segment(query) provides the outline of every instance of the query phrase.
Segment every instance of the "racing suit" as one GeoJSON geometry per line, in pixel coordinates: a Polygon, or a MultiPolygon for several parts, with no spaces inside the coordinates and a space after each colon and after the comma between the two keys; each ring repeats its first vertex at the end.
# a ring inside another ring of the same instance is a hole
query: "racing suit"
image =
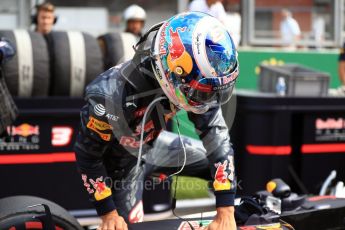
{"type": "Polygon", "coordinates": [[[6,128],[12,124],[16,118],[18,114],[18,110],[8,89],[5,79],[4,72],[1,66],[15,56],[16,52],[15,48],[10,41],[6,40],[6,38],[0,38],[0,112],[0,138],[9,136],[8,135],[6,128]]]}
{"type": "Polygon", "coordinates": [[[153,75],[150,65],[144,65],[137,66],[132,60],[121,65],[112,68],[100,75],[86,87],[86,98],[87,104],[82,108],[80,129],[75,146],[77,165],[81,174],[84,185],[99,216],[103,215],[115,209],[129,223],[141,221],[143,216],[142,198],[143,190],[143,182],[148,175],[157,171],[169,174],[176,172],[182,165],[184,152],[187,157],[185,169],[179,174],[204,178],[209,180],[213,180],[213,184],[217,207],[230,206],[234,205],[235,185],[233,155],[228,129],[222,115],[220,107],[211,109],[204,114],[198,114],[188,113],[189,119],[194,123],[196,131],[202,142],[204,148],[197,144],[199,142],[186,137],[182,138],[186,151],[182,152],[182,144],[179,136],[171,134],[166,135],[166,125],[174,114],[171,109],[170,102],[166,99],[162,100],[153,106],[153,109],[148,111],[146,120],[142,126],[144,114],[147,108],[154,99],[165,95],[153,75]],[[141,132],[143,132],[142,146],[143,156],[139,163],[139,171],[136,167],[141,132]]]}

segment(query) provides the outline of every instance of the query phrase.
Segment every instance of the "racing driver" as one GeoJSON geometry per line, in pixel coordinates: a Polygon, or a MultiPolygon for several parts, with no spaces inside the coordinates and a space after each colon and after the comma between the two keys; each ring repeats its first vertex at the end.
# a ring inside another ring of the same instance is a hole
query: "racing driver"
{"type": "Polygon", "coordinates": [[[132,60],[109,69],[87,86],[85,95],[87,103],[81,110],[81,124],[75,147],[77,162],[84,186],[96,210],[102,221],[98,230],[128,229],[127,224],[143,221],[143,206],[142,199],[144,179],[155,171],[163,172],[168,175],[180,174],[204,178],[212,182],[216,200],[216,208],[217,214],[207,229],[212,230],[236,230],[234,215],[234,201],[236,186],[234,171],[233,151],[231,146],[228,128],[222,115],[221,106],[230,99],[239,70],[236,50],[231,37],[220,21],[209,15],[198,12],[181,13],[154,26],[142,36],[135,48],[136,52],[132,60]],[[185,110],[193,123],[202,143],[202,149],[195,145],[195,140],[165,131],[169,120],[180,110],[185,110]]]}

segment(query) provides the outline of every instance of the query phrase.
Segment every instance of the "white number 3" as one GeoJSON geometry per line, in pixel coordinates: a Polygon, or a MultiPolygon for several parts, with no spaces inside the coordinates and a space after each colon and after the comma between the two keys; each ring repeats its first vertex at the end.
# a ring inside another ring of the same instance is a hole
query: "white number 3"
{"type": "Polygon", "coordinates": [[[73,132],[73,130],[71,127],[63,126],[56,127],[58,126],[52,128],[52,145],[56,147],[60,147],[69,145],[71,141],[73,132]]]}

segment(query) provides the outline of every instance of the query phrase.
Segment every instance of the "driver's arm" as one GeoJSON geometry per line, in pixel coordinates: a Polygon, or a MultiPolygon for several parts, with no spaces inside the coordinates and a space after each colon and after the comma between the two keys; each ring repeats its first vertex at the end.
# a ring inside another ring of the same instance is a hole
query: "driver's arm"
{"type": "Polygon", "coordinates": [[[214,108],[203,114],[198,114],[188,113],[189,118],[195,125],[196,130],[207,152],[207,156],[210,163],[210,168],[213,179],[213,186],[216,199],[216,208],[234,206],[234,202],[236,187],[236,183],[234,171],[234,167],[233,150],[230,141],[229,131],[222,115],[222,112],[220,108],[214,108]]]}
{"type": "Polygon", "coordinates": [[[234,172],[233,150],[230,142],[229,131],[222,115],[221,107],[210,110],[203,115],[190,113],[189,117],[193,122],[207,152],[207,156],[210,163],[210,169],[213,179],[213,186],[216,199],[216,206],[217,214],[211,224],[205,229],[210,230],[235,230],[236,228],[234,205],[235,192],[236,188],[236,182],[234,172]]]}
{"type": "Polygon", "coordinates": [[[105,117],[97,116],[94,111],[94,104],[104,104],[104,99],[100,97],[89,99],[87,104],[82,109],[80,114],[81,118],[80,129],[75,146],[75,150],[78,168],[82,178],[85,188],[89,195],[89,197],[95,208],[99,216],[105,215],[105,214],[115,210],[116,207],[112,198],[111,188],[109,188],[107,173],[103,164],[103,156],[108,150],[113,140],[112,128],[105,117]]]}

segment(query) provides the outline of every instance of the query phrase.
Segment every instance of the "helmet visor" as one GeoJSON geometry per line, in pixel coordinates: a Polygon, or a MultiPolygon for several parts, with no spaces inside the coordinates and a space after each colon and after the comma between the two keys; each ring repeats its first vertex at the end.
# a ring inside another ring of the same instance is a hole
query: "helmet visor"
{"type": "Polygon", "coordinates": [[[185,94],[188,101],[195,104],[220,105],[226,103],[231,97],[238,73],[238,67],[232,73],[228,75],[221,78],[201,78],[198,80],[192,80],[188,85],[187,89],[183,83],[182,87],[185,87],[183,91],[185,94]]]}
{"type": "Polygon", "coordinates": [[[189,90],[184,89],[185,94],[188,101],[192,106],[198,105],[205,104],[209,106],[218,106],[224,104],[229,101],[231,97],[235,83],[235,81],[234,81],[230,83],[229,83],[227,87],[224,87],[224,89],[219,89],[215,91],[209,91],[209,92],[191,87],[190,86],[189,90]]]}

